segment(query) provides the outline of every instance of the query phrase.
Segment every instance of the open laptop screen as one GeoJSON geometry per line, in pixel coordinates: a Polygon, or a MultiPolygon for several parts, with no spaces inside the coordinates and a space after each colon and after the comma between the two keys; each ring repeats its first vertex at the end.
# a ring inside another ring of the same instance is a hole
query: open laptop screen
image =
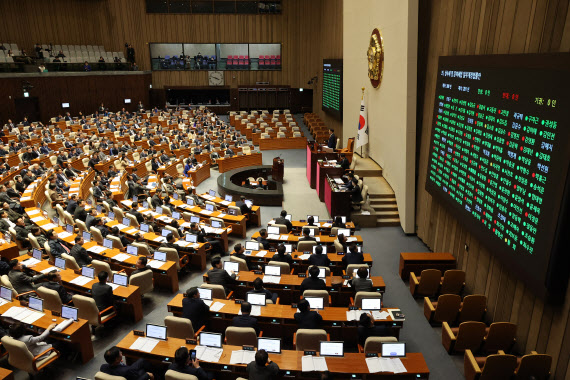
{"type": "Polygon", "coordinates": [[[382,343],[382,347],[381,354],[382,357],[405,357],[406,355],[406,345],[405,343],[397,342],[398,343],[395,342],[391,343],[382,343]]]}
{"type": "Polygon", "coordinates": [[[344,342],[321,341],[320,343],[320,347],[319,352],[320,356],[340,356],[340,357],[344,356],[344,349],[343,351],[344,342]]]}
{"type": "Polygon", "coordinates": [[[246,295],[247,302],[248,302],[253,305],[266,306],[266,297],[265,293],[258,293],[248,292],[246,295]]]}
{"type": "Polygon", "coordinates": [[[205,346],[220,348],[222,347],[222,334],[218,333],[206,332],[201,332],[199,337],[199,341],[200,345],[205,346]]]}
{"type": "Polygon", "coordinates": [[[281,339],[277,338],[269,338],[259,337],[258,340],[258,350],[262,349],[269,353],[281,354],[281,339]]]}
{"type": "Polygon", "coordinates": [[[147,324],[146,327],[146,335],[148,338],[152,338],[162,340],[166,340],[167,336],[167,327],[165,326],[151,324],[147,324]]]}

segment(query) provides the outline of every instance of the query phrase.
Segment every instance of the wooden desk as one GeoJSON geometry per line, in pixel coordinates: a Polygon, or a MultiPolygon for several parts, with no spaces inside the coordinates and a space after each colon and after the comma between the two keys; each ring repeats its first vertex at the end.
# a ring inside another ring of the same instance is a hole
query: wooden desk
{"type": "Polygon", "coordinates": [[[317,145],[313,143],[308,143],[306,146],[306,153],[307,157],[306,164],[307,162],[306,170],[307,178],[309,182],[311,188],[316,188],[317,176],[317,163],[319,159],[324,160],[325,158],[330,159],[338,159],[338,154],[334,153],[325,153],[317,150],[317,145]]]}
{"type": "Polygon", "coordinates": [[[230,170],[242,167],[262,165],[262,153],[250,153],[252,154],[237,155],[230,158],[219,158],[217,161],[220,174],[230,170]]]}
{"type": "MultiPolygon", "coordinates": [[[[81,357],[82,363],[86,363],[94,357],[94,353],[91,338],[91,332],[89,324],[86,320],[81,319],[77,322],[74,322],[61,332],[52,332],[48,335],[52,338],[70,343],[74,349],[81,353],[81,357]]],[[[31,325],[27,325],[28,330],[34,331],[38,335],[50,325],[54,323],[60,324],[64,319],[52,315],[50,310],[43,310],[45,315],[36,321],[31,325]]],[[[4,305],[0,306],[0,315],[8,310],[13,306],[22,306],[17,299],[4,305]]],[[[1,317],[1,319],[4,325],[8,325],[12,323],[13,319],[1,317]]]]}
{"type": "Polygon", "coordinates": [[[14,380],[14,375],[12,371],[7,369],[3,368],[0,367],[0,380],[14,380]]]}
{"type": "MultiPolygon", "coordinates": [[[[276,239],[272,239],[268,238],[267,239],[271,245],[276,247],[278,244],[282,243],[297,244],[299,240],[302,236],[289,233],[291,234],[283,234],[279,236],[285,235],[289,236],[287,240],[276,239]]],[[[334,241],[337,237],[336,236],[332,237],[328,235],[319,235],[314,237],[321,239],[315,243],[320,244],[324,244],[328,246],[330,245],[334,245],[334,241]]],[[[355,244],[362,245],[363,243],[362,237],[358,235],[359,236],[350,236],[356,238],[355,244]]],[[[256,240],[259,236],[259,232],[255,232],[252,236],[251,240],[256,240]]]]}
{"type": "Polygon", "coordinates": [[[279,138],[259,139],[259,147],[261,151],[266,150],[294,149],[304,149],[307,143],[307,139],[304,137],[289,137],[287,138],[279,138]]]}
{"type": "MultiPolygon", "coordinates": [[[[406,380],[429,379],[429,370],[422,353],[409,353],[401,360],[408,372],[395,375],[391,373],[369,373],[365,360],[365,353],[345,353],[345,356],[336,358],[328,357],[326,359],[328,369],[332,373],[338,374],[337,377],[355,374],[355,378],[370,379],[395,379],[406,380]]],[[[186,344],[185,339],[169,338],[165,341],[160,341],[150,353],[129,349],[138,337],[131,332],[117,344],[129,363],[141,358],[150,361],[156,366],[164,368],[173,363],[175,351],[182,346],[186,346],[189,350],[194,349],[195,345],[186,344]]],[[[237,376],[247,377],[245,364],[230,364],[231,352],[237,350],[241,350],[242,346],[235,346],[223,345],[224,350],[218,363],[211,363],[200,361],[201,366],[208,371],[215,371],[216,380],[234,380],[237,376]]],[[[318,377],[318,372],[302,372],[301,362],[304,351],[283,350],[281,354],[269,354],[269,358],[277,364],[281,371],[285,371],[286,377],[297,378],[314,378],[318,377]]]]}
{"type": "Polygon", "coordinates": [[[327,176],[324,181],[324,199],[328,212],[331,217],[336,216],[345,216],[349,219],[351,212],[351,193],[346,191],[340,191],[335,188],[331,183],[332,179],[327,176]]]}
{"type": "MultiPolygon", "coordinates": [[[[218,209],[227,210],[228,206],[236,206],[236,202],[233,201],[226,205],[226,201],[218,196],[212,198],[207,192],[202,194],[198,194],[198,196],[205,201],[209,201],[215,203],[218,209]]],[[[251,209],[252,213],[249,216],[249,222],[254,225],[261,226],[261,210],[260,206],[252,205],[251,209]]]]}
{"type": "MultiPolygon", "coordinates": [[[[329,220],[326,222],[321,221],[314,224],[319,227],[320,232],[325,235],[330,234],[332,229],[332,220],[329,220]]],[[[301,232],[303,227],[308,225],[308,222],[305,220],[295,220],[291,221],[293,229],[292,231],[301,232]]],[[[349,228],[353,234],[355,230],[355,226],[353,222],[349,222],[347,221],[344,228],[349,228]]],[[[274,219],[270,221],[269,220],[268,225],[275,224],[274,219]]]]}
{"type": "Polygon", "coordinates": [[[408,280],[410,272],[414,272],[417,276],[425,269],[438,269],[444,272],[449,269],[456,269],[456,259],[451,253],[433,252],[402,252],[400,255],[399,271],[400,275],[403,280],[408,280]]]}
{"type": "MultiPolygon", "coordinates": [[[[6,243],[5,240],[2,240],[2,243],[0,243],[0,258],[4,260],[9,262],[10,260],[19,256],[19,250],[17,244],[11,241],[10,243],[6,243]]],[[[1,234],[3,239],[5,234],[1,234]]]]}
{"type": "MultiPolygon", "coordinates": [[[[333,176],[338,177],[342,175],[345,171],[340,166],[324,164],[326,163],[319,161],[316,166],[317,173],[316,186],[317,193],[321,202],[325,202],[325,183],[327,175],[333,177],[333,176]]],[[[338,216],[332,214],[329,215],[334,216],[338,216]]]]}
{"type": "Polygon", "coordinates": [[[198,186],[199,184],[205,180],[210,177],[210,163],[205,163],[207,164],[203,165],[197,169],[194,169],[189,171],[191,180],[193,181],[194,186],[198,186]]]}
{"type": "Polygon", "coordinates": [[[203,209],[198,206],[191,206],[179,200],[171,200],[171,204],[176,207],[178,211],[188,212],[200,217],[201,221],[209,222],[211,217],[219,218],[223,220],[225,224],[231,226],[231,234],[240,236],[245,239],[246,235],[246,217],[242,215],[235,216],[227,214],[222,211],[215,211],[210,214],[206,214],[207,210],[203,209]]]}

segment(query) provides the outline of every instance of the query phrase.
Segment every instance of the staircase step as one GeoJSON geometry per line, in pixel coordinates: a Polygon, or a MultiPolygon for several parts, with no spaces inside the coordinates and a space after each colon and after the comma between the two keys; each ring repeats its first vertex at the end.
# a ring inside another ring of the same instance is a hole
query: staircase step
{"type": "Polygon", "coordinates": [[[397,204],[396,199],[397,198],[371,198],[370,200],[370,204],[375,205],[388,205],[397,204]]]}
{"type": "Polygon", "coordinates": [[[396,204],[384,204],[380,205],[370,204],[371,207],[377,212],[386,212],[384,211],[393,212],[398,212],[398,208],[396,204]]]}
{"type": "Polygon", "coordinates": [[[399,214],[398,211],[377,211],[376,213],[377,219],[382,219],[399,218],[399,214]]]}
{"type": "Polygon", "coordinates": [[[377,199],[394,198],[395,200],[395,196],[394,193],[371,193],[369,190],[369,195],[371,199],[377,199]]]}
{"type": "Polygon", "coordinates": [[[393,218],[389,219],[377,219],[377,226],[380,227],[396,226],[400,226],[400,222],[399,218],[393,218]]]}

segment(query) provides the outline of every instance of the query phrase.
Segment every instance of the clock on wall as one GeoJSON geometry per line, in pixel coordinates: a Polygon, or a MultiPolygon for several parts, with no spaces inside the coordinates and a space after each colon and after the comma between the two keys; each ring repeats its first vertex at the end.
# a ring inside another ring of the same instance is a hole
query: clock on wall
{"type": "Polygon", "coordinates": [[[379,30],[375,27],[371,35],[367,52],[368,62],[368,75],[372,84],[374,88],[378,88],[382,80],[384,59],[384,50],[383,39],[381,34],[379,30]]]}
{"type": "Polygon", "coordinates": [[[223,71],[208,71],[208,77],[209,85],[212,86],[223,86],[224,84],[224,75],[223,71]]]}

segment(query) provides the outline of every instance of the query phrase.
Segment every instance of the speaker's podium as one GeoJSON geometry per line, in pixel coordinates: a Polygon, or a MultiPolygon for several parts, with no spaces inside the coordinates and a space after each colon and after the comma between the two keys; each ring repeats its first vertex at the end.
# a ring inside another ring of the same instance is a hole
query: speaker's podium
{"type": "Polygon", "coordinates": [[[275,157],[273,160],[272,175],[273,180],[279,182],[283,182],[284,172],[284,160],[279,157],[275,157]]]}

